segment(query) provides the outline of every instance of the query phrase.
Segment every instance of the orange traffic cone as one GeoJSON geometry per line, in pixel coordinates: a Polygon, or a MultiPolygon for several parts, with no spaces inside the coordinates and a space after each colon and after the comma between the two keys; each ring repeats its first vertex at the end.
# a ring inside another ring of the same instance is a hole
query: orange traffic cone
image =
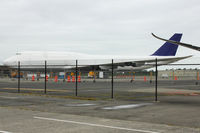
{"type": "Polygon", "coordinates": [[[146,81],[146,76],[144,76],[144,81],[146,81]]]}
{"type": "Polygon", "coordinates": [[[46,81],[48,81],[48,76],[46,76],[46,81]]]}
{"type": "Polygon", "coordinates": [[[75,82],[75,76],[72,76],[72,82],[75,82]]]}
{"type": "Polygon", "coordinates": [[[56,74],[55,79],[55,80],[53,81],[58,82],[58,76],[56,74]]]}
{"type": "Polygon", "coordinates": [[[81,82],[81,76],[79,74],[78,78],[78,82],[81,82]]]}
{"type": "Polygon", "coordinates": [[[132,81],[136,80],[135,79],[135,76],[133,74],[132,81]]]}
{"type": "Polygon", "coordinates": [[[71,82],[70,76],[67,77],[68,82],[71,82]]]}
{"type": "Polygon", "coordinates": [[[32,79],[32,81],[35,81],[35,76],[33,74],[32,79]]]}

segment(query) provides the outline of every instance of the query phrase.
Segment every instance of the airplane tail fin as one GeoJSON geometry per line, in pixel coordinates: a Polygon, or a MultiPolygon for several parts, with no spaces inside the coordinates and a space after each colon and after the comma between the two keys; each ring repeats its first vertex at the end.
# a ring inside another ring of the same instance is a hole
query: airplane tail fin
{"type": "MultiPolygon", "coordinates": [[[[154,52],[151,56],[175,56],[176,54],[176,50],[177,52],[178,45],[167,42],[165,42],[156,52],[155,50],[155,54],[154,52]]],[[[168,40],[172,40],[175,41],[180,42],[182,35],[183,34],[176,33],[168,40]]]]}

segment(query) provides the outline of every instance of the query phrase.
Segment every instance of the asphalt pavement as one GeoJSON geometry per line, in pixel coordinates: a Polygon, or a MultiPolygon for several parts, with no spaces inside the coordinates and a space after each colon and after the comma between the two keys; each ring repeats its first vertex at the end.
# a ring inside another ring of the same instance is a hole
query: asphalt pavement
{"type": "Polygon", "coordinates": [[[114,84],[114,99],[110,98],[111,90],[111,85],[109,81],[91,82],[83,82],[78,84],[78,96],[75,96],[75,83],[60,82],[56,83],[48,81],[46,95],[44,92],[44,82],[40,81],[30,82],[32,81],[21,81],[20,93],[18,94],[17,81],[7,80],[9,81],[1,80],[0,85],[0,132],[21,133],[44,132],[42,133],[59,132],[69,132],[75,133],[79,132],[83,133],[90,132],[146,132],[150,133],[157,132],[185,133],[192,132],[196,133],[200,132],[200,86],[193,81],[176,81],[178,82],[164,80],[159,82],[158,87],[158,101],[155,103],[155,86],[154,82],[150,84],[149,82],[139,81],[130,82],[128,81],[118,82],[114,84]]]}

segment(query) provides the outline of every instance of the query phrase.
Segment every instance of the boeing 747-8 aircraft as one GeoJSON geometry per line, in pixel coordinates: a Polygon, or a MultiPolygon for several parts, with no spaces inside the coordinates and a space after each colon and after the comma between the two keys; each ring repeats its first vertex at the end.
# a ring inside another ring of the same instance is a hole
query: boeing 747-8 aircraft
{"type": "MultiPolygon", "coordinates": [[[[177,51],[178,45],[167,42],[166,42],[156,51],[151,55],[146,57],[128,56],[113,56],[91,55],[78,53],[68,52],[34,52],[28,51],[30,52],[25,52],[17,53],[16,55],[9,58],[4,61],[3,64],[7,66],[13,67],[17,67],[19,61],[21,65],[21,69],[37,69],[44,68],[44,64],[46,60],[47,62],[48,68],[55,69],[74,69],[76,66],[76,60],[78,60],[78,68],[81,69],[104,70],[108,70],[112,68],[112,64],[111,60],[113,59],[114,69],[121,70],[138,70],[150,68],[155,64],[155,60],[157,57],[158,65],[160,65],[167,64],[191,57],[192,56],[176,57],[175,56],[177,51]]],[[[169,39],[175,41],[180,42],[182,35],[183,34],[178,34],[176,33],[169,39]]]]}

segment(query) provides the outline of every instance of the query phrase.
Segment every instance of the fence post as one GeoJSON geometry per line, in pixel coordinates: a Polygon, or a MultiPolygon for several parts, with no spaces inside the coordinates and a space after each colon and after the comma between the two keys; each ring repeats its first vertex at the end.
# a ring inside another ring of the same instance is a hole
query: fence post
{"type": "Polygon", "coordinates": [[[77,97],[78,84],[77,77],[78,79],[78,60],[76,60],[76,95],[77,97]]]}
{"type": "Polygon", "coordinates": [[[46,95],[46,85],[47,79],[46,81],[47,71],[47,61],[45,59],[45,88],[44,92],[46,95]]]}
{"type": "Polygon", "coordinates": [[[150,73],[150,85],[152,82],[152,70],[150,73]]]}
{"type": "Polygon", "coordinates": [[[198,85],[199,77],[199,73],[197,68],[196,80],[196,83],[194,84],[198,85]]]}
{"type": "Polygon", "coordinates": [[[111,97],[113,100],[114,95],[113,97],[113,74],[114,70],[113,72],[114,67],[113,62],[113,58],[112,61],[112,74],[111,87],[111,97]]]}
{"type": "Polygon", "coordinates": [[[156,67],[155,80],[155,101],[157,101],[157,81],[158,77],[157,64],[157,57],[155,61],[156,67]]]}
{"type": "Polygon", "coordinates": [[[20,72],[21,74],[20,69],[20,61],[18,61],[18,93],[20,93],[20,72]]]}
{"type": "Polygon", "coordinates": [[[96,77],[95,68],[93,70],[94,74],[93,72],[93,83],[97,82],[96,81],[96,77]]]}

